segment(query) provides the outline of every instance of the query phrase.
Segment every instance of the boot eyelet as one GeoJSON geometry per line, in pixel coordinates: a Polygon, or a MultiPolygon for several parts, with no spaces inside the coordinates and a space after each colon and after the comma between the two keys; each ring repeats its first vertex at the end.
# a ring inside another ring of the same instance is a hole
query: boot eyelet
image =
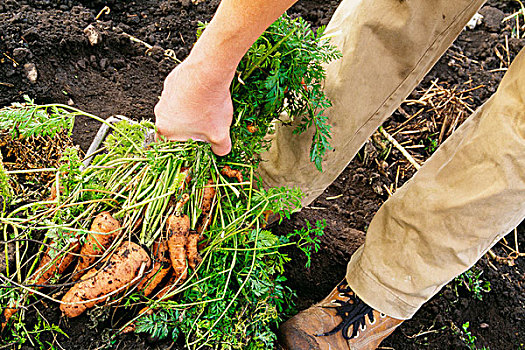
{"type": "Polygon", "coordinates": [[[333,307],[334,306],[338,307],[342,305],[340,301],[336,299],[334,299],[330,301],[330,303],[333,307]]]}
{"type": "Polygon", "coordinates": [[[366,324],[363,324],[359,327],[360,331],[365,331],[366,329],[366,324]]]}
{"type": "Polygon", "coordinates": [[[369,323],[370,325],[374,325],[376,322],[376,318],[375,318],[372,320],[369,319],[369,323]]]}
{"type": "Polygon", "coordinates": [[[359,330],[358,332],[357,330],[355,337],[353,338],[358,338],[360,334],[359,330]]]}
{"type": "Polygon", "coordinates": [[[337,295],[341,298],[345,298],[346,297],[344,293],[340,293],[337,295]]]}
{"type": "Polygon", "coordinates": [[[383,318],[387,317],[386,316],[386,314],[382,313],[380,313],[380,317],[383,318]]]}

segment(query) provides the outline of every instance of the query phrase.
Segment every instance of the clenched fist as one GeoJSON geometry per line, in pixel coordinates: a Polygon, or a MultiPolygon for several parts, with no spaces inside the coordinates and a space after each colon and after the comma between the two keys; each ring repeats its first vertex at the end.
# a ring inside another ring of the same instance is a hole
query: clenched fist
{"type": "Polygon", "coordinates": [[[202,64],[196,64],[187,59],[178,66],[169,74],[164,83],[164,87],[159,103],[155,106],[156,124],[159,134],[172,141],[185,141],[189,139],[211,143],[213,152],[220,156],[228,154],[231,149],[231,142],[229,132],[230,125],[232,121],[233,108],[229,88],[233,74],[224,74],[212,69],[208,69],[202,64]]]}

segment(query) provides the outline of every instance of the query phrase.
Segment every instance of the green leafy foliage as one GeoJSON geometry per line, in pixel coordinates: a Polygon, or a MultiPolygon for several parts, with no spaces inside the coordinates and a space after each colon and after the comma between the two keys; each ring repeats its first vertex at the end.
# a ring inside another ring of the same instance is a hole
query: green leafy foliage
{"type": "Polygon", "coordinates": [[[475,343],[477,339],[477,337],[473,335],[472,334],[469,330],[470,323],[467,321],[462,325],[462,329],[459,332],[462,340],[467,347],[471,350],[488,350],[490,349],[486,347],[480,348],[478,348],[475,343]]]}
{"type": "Polygon", "coordinates": [[[131,153],[135,147],[140,147],[144,144],[146,131],[149,130],[146,123],[130,123],[126,121],[122,121],[115,124],[112,133],[105,138],[104,145],[106,148],[111,150],[114,158],[125,156],[131,153]]]}
{"type": "Polygon", "coordinates": [[[176,341],[179,335],[179,314],[178,310],[172,310],[168,309],[166,310],[161,310],[154,314],[144,316],[137,322],[136,331],[138,333],[145,333],[157,339],[161,340],[169,337],[173,340],[176,341]]]}
{"type": "Polygon", "coordinates": [[[297,229],[287,235],[285,240],[284,236],[281,240],[284,242],[288,242],[290,240],[295,239],[297,243],[297,247],[303,251],[307,258],[307,261],[305,266],[306,268],[310,267],[311,263],[311,256],[312,252],[318,252],[320,248],[320,237],[324,234],[324,230],[326,226],[326,220],[318,220],[313,227],[310,222],[306,220],[306,227],[300,228],[302,229],[297,229]]]}
{"type": "Polygon", "coordinates": [[[332,148],[329,144],[330,134],[330,126],[324,113],[331,103],[322,90],[322,82],[325,77],[324,64],[340,57],[340,53],[322,36],[324,27],[314,32],[302,18],[292,19],[284,14],[256,41],[239,64],[238,71],[231,88],[234,105],[234,121],[232,125],[232,139],[234,151],[233,161],[258,161],[260,153],[269,147],[269,142],[263,139],[269,133],[273,132],[273,120],[280,120],[288,124],[294,124],[295,133],[302,133],[310,128],[314,129],[310,154],[311,159],[320,171],[323,155],[332,148]]]}
{"type": "Polygon", "coordinates": [[[284,218],[290,219],[290,215],[301,207],[302,192],[299,188],[277,187],[262,189],[262,184],[258,184],[261,189],[253,195],[253,200],[254,204],[266,203],[266,206],[265,210],[279,216],[281,221],[284,218]]]}
{"type": "Polygon", "coordinates": [[[61,182],[62,188],[60,192],[66,196],[70,194],[75,187],[83,180],[81,174],[83,165],[79,155],[79,151],[78,148],[72,148],[74,147],[65,149],[60,160],[61,164],[59,168],[59,172],[61,176],[61,182]]]}
{"type": "Polygon", "coordinates": [[[192,329],[200,344],[213,344],[220,348],[251,349],[266,349],[273,348],[276,337],[272,328],[287,315],[287,305],[291,304],[293,293],[289,288],[284,286],[285,277],[280,275],[288,258],[278,251],[279,239],[268,231],[253,230],[245,237],[231,237],[233,248],[225,247],[214,254],[211,263],[213,268],[203,270],[201,278],[211,277],[209,282],[200,284],[185,293],[182,300],[191,300],[200,303],[199,307],[187,309],[180,322],[182,329],[192,329]]]}
{"type": "Polygon", "coordinates": [[[13,190],[9,182],[9,178],[5,168],[4,169],[3,160],[0,152],[0,207],[3,211],[8,206],[13,196],[13,190]]]}
{"type": "Polygon", "coordinates": [[[488,293],[491,289],[489,281],[484,281],[480,278],[483,272],[476,269],[472,269],[467,271],[455,278],[456,286],[456,290],[458,285],[464,286],[472,295],[475,299],[482,300],[483,298],[483,293],[488,293]]]}
{"type": "Polygon", "coordinates": [[[53,137],[58,133],[66,130],[71,134],[74,123],[74,118],[72,114],[56,106],[46,106],[44,107],[35,105],[33,100],[26,96],[24,96],[26,103],[22,104],[18,103],[14,103],[11,107],[0,109],[0,130],[7,130],[11,131],[13,137],[21,136],[26,137],[39,135],[44,136],[49,136],[53,137]]]}

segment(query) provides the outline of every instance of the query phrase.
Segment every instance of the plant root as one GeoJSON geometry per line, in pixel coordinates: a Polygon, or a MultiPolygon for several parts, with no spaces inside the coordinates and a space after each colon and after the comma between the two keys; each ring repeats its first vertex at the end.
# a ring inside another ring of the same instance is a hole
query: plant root
{"type": "Polygon", "coordinates": [[[144,296],[149,296],[168,274],[171,270],[170,260],[168,256],[168,246],[166,240],[162,240],[159,242],[155,242],[153,246],[153,252],[154,258],[153,267],[151,271],[144,277],[137,287],[138,291],[143,291],[144,296]]]}
{"type": "Polygon", "coordinates": [[[119,291],[121,289],[131,286],[144,265],[149,268],[151,261],[146,251],[136,243],[130,242],[125,242],[111,257],[106,265],[99,270],[95,268],[90,270],[87,274],[83,276],[82,281],[73,286],[66,294],[63,298],[60,308],[64,315],[68,317],[75,317],[81,314],[87,309],[104,302],[109,298],[109,294],[119,291]]]}
{"type": "Polygon", "coordinates": [[[222,175],[226,176],[230,178],[236,178],[240,184],[241,183],[243,182],[243,177],[241,172],[242,171],[233,169],[229,166],[224,166],[224,168],[220,171],[222,175]]]}
{"type": "MultiPolygon", "coordinates": [[[[39,267],[31,277],[30,280],[35,282],[32,284],[36,284],[36,288],[41,288],[53,278],[57,274],[62,275],[75,259],[75,255],[79,252],[81,247],[79,241],[75,239],[75,241],[71,242],[67,248],[68,253],[63,254],[57,254],[53,259],[51,256],[55,248],[49,246],[41,259],[39,267]]],[[[68,232],[67,235],[72,238],[76,236],[75,232],[68,232]]]]}
{"type": "Polygon", "coordinates": [[[1,331],[3,331],[5,327],[8,323],[11,317],[18,312],[18,308],[15,307],[14,303],[11,303],[11,305],[3,310],[3,313],[0,315],[2,316],[0,320],[1,324],[0,332],[1,331]]]}
{"type": "Polygon", "coordinates": [[[101,234],[89,234],[81,250],[81,257],[80,257],[73,276],[73,280],[79,280],[89,267],[94,263],[98,256],[101,256],[111,245],[114,240],[120,233],[120,225],[118,221],[112,217],[110,213],[105,211],[96,216],[92,224],[90,231],[99,233],[101,234]]]}

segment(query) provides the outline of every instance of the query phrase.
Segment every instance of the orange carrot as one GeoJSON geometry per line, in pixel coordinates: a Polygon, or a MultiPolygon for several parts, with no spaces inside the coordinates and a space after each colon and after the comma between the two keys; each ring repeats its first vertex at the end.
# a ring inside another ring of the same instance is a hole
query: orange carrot
{"type": "Polygon", "coordinates": [[[9,321],[12,316],[17,313],[18,309],[15,304],[14,302],[11,302],[9,306],[5,308],[0,316],[1,330],[3,331],[5,327],[9,321]]]}
{"type": "Polygon", "coordinates": [[[246,126],[249,133],[254,133],[258,131],[258,130],[257,126],[254,125],[250,123],[248,124],[246,125],[248,126],[246,126]]]}
{"type": "Polygon", "coordinates": [[[200,239],[200,235],[197,233],[191,233],[188,237],[186,247],[188,263],[189,267],[194,271],[195,271],[197,266],[202,262],[202,259],[198,251],[198,243],[200,239]]]}
{"type": "Polygon", "coordinates": [[[191,179],[190,168],[183,167],[180,172],[183,174],[184,178],[184,180],[181,185],[180,189],[182,190],[180,191],[184,191],[187,185],[190,183],[191,179]]]}
{"type": "Polygon", "coordinates": [[[176,214],[172,214],[168,219],[167,225],[168,231],[168,244],[171,262],[174,271],[177,276],[180,277],[180,282],[184,281],[187,276],[186,249],[185,249],[187,242],[187,235],[189,231],[190,223],[189,217],[186,215],[177,216],[176,214]]]}
{"type": "MultiPolygon", "coordinates": [[[[172,286],[176,283],[177,283],[178,277],[176,273],[172,273],[170,277],[170,278],[166,284],[155,296],[156,299],[162,299],[164,295],[166,295],[170,290],[172,286]]],[[[166,300],[168,299],[163,299],[166,300]]]]}
{"type": "Polygon", "coordinates": [[[168,245],[169,253],[173,269],[175,274],[179,280],[179,283],[184,281],[187,277],[186,249],[185,249],[187,242],[187,237],[190,227],[190,221],[189,217],[181,212],[184,205],[189,199],[189,195],[185,194],[178,203],[174,214],[169,215],[167,222],[168,245]]]}
{"type": "Polygon", "coordinates": [[[211,210],[216,193],[215,185],[212,179],[210,179],[207,184],[203,191],[203,196],[202,201],[200,206],[201,212],[201,217],[199,218],[199,222],[197,227],[197,231],[201,238],[203,232],[208,228],[211,222],[210,217],[211,219],[211,210]]]}
{"type": "Polygon", "coordinates": [[[230,178],[236,178],[239,182],[243,182],[243,177],[241,171],[233,169],[232,168],[228,166],[224,166],[222,170],[221,169],[221,174],[230,178]]]}
{"type": "Polygon", "coordinates": [[[202,200],[200,207],[203,216],[208,214],[211,210],[216,193],[215,183],[214,183],[212,179],[210,179],[207,184],[203,189],[203,193],[202,200]]]}
{"type": "Polygon", "coordinates": [[[170,260],[167,256],[168,250],[167,242],[163,240],[162,241],[154,243],[153,250],[154,257],[155,257],[152,270],[147,274],[137,287],[138,291],[143,291],[144,296],[149,296],[171,270],[170,260]]]}
{"type": "Polygon", "coordinates": [[[111,245],[114,240],[120,233],[120,225],[118,221],[112,217],[110,213],[105,211],[96,216],[92,224],[90,231],[96,232],[101,234],[92,233],[88,235],[84,244],[81,250],[81,256],[77,265],[73,276],[73,280],[78,280],[93,263],[94,263],[98,256],[102,255],[111,245]]]}
{"type": "MultiPolygon", "coordinates": [[[[51,258],[52,247],[48,247],[41,260],[38,268],[30,278],[37,286],[46,284],[51,278],[57,274],[62,275],[64,272],[75,259],[75,254],[79,252],[80,248],[80,243],[76,240],[71,242],[67,248],[68,253],[63,254],[59,253],[53,258],[51,258]]],[[[65,234],[73,238],[76,234],[73,232],[69,232],[65,234]]]]}
{"type": "Polygon", "coordinates": [[[105,302],[109,296],[105,296],[131,284],[138,274],[142,266],[149,268],[151,261],[146,251],[137,244],[132,242],[124,242],[109,259],[106,265],[99,269],[95,268],[91,269],[88,273],[83,276],[81,281],[74,285],[66,294],[63,298],[60,308],[64,315],[68,317],[75,317],[97,304],[105,302]]]}

